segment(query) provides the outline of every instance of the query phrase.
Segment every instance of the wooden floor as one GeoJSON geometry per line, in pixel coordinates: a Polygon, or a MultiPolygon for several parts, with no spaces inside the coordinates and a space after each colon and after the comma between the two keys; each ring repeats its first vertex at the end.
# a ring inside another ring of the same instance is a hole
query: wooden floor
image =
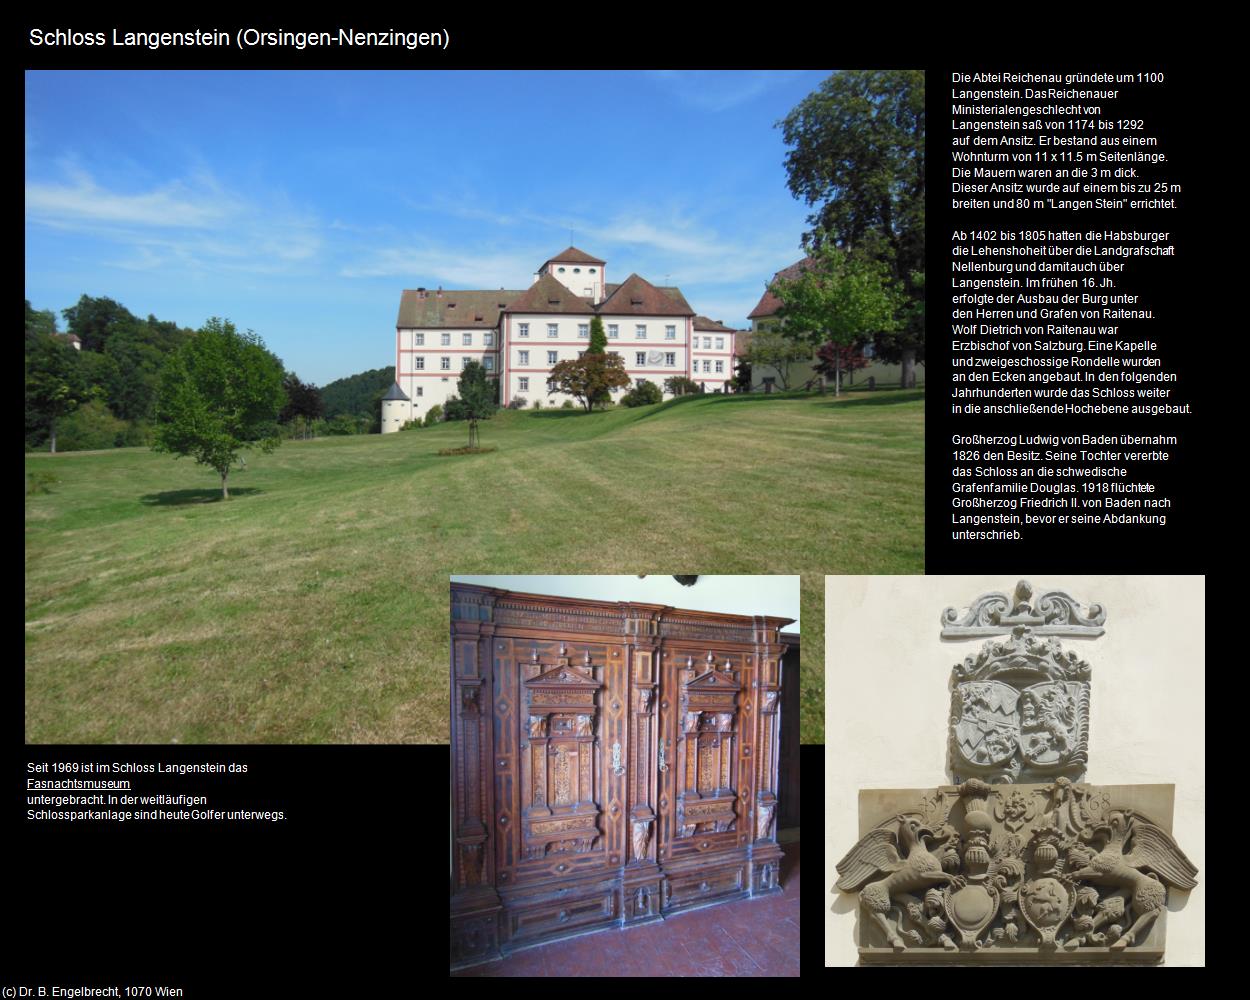
{"type": "Polygon", "coordinates": [[[768,897],[749,899],[678,914],[655,923],[629,929],[606,931],[525,950],[504,959],[453,973],[458,976],[542,976],[546,977],[659,976],[799,976],[799,842],[781,845],[784,852],[781,871],[782,893],[768,897]]]}

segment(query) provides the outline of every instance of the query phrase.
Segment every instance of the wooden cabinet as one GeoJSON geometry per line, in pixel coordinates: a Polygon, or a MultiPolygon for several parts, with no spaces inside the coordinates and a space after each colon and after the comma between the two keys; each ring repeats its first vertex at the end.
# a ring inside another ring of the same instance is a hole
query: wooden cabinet
{"type": "Polygon", "coordinates": [[[451,588],[452,747],[452,855],[451,958],[453,967],[488,960],[525,945],[585,931],[652,921],[682,909],[778,891],[777,802],[781,630],[790,619],[713,614],[648,604],[586,601],[455,584],[451,588]]]}

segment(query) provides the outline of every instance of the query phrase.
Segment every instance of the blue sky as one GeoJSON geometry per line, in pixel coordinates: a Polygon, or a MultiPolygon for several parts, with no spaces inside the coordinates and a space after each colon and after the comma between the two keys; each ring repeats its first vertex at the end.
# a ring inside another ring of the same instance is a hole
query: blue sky
{"type": "Polygon", "coordinates": [[[608,262],[608,280],[622,280],[631,272],[680,285],[696,311],[741,328],[772,273],[802,257],[798,244],[810,210],[786,190],[785,148],[774,124],[827,77],[828,71],[552,72],[29,72],[25,92],[26,296],[37,309],[63,310],[84,294],[115,298],[133,312],[196,327],[215,314],[259,333],[289,368],[317,384],[393,363],[394,324],[402,288],[524,288],[539,265],[571,242],[608,262]]]}

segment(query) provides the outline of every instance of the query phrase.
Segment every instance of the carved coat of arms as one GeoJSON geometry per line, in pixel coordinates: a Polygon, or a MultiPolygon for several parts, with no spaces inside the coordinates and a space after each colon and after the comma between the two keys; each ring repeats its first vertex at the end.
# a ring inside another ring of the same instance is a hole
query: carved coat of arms
{"type": "Polygon", "coordinates": [[[952,688],[950,769],[957,778],[979,777],[992,781],[1040,780],[1057,776],[1080,777],[1087,759],[1089,665],[1064,651],[1057,640],[1039,638],[1026,626],[1017,627],[1005,640],[987,642],[978,653],[955,667],[952,688]]]}

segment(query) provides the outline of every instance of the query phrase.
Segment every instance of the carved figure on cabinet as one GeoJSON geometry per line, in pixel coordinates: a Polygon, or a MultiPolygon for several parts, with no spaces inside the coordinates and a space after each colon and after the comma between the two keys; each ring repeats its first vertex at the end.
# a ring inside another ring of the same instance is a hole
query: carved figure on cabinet
{"type": "Polygon", "coordinates": [[[758,839],[768,839],[775,808],[775,804],[765,804],[759,806],[758,817],[758,839]]]}
{"type": "Polygon", "coordinates": [[[632,838],[633,854],[636,861],[645,861],[648,853],[651,820],[637,820],[632,823],[632,838]]]}
{"type": "Polygon", "coordinates": [[[931,853],[925,843],[925,837],[933,838],[934,832],[916,817],[899,816],[897,831],[886,828],[875,829],[866,834],[837,865],[839,876],[837,887],[844,891],[860,891],[860,903],[883,931],[895,951],[904,951],[905,944],[888,916],[894,907],[893,897],[897,894],[910,893],[939,884],[958,886],[963,884],[962,878],[944,872],[938,857],[931,853]],[[887,872],[884,878],[873,881],[874,877],[887,872]]]}

